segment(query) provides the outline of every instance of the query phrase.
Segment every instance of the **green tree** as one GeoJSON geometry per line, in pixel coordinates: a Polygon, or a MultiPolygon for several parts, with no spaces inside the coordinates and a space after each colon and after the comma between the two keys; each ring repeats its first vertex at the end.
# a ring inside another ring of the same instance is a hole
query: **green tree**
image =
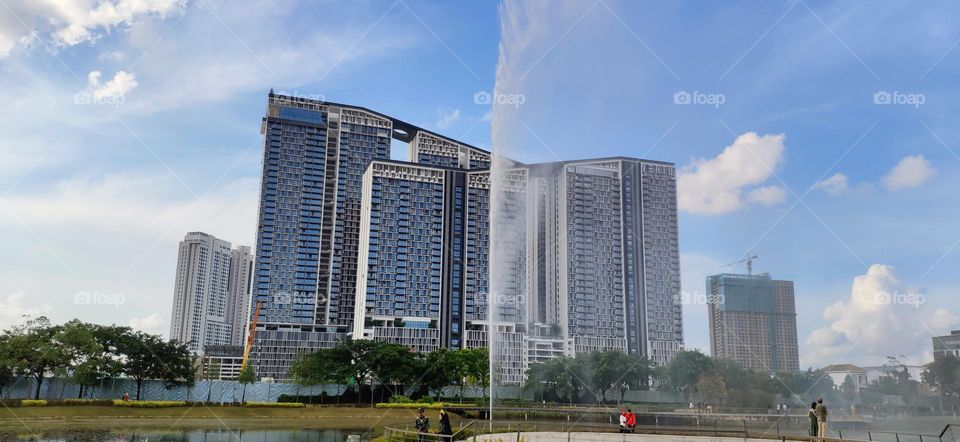
{"type": "MultiPolygon", "coordinates": [[[[295,360],[291,367],[290,373],[297,382],[302,384],[339,383],[349,380],[353,381],[359,389],[372,376],[374,356],[378,347],[384,343],[368,340],[351,340],[342,342],[332,349],[322,349],[315,352],[300,354],[295,360]]],[[[358,403],[362,400],[358,395],[358,403]]]]}
{"type": "Polygon", "coordinates": [[[14,327],[7,332],[8,358],[15,373],[22,374],[33,378],[35,382],[34,398],[38,400],[44,378],[46,373],[61,373],[68,363],[62,348],[56,341],[56,336],[60,331],[60,327],[51,325],[46,317],[41,316],[14,327]]]}
{"type": "Polygon", "coordinates": [[[255,371],[252,364],[246,364],[241,370],[238,375],[237,379],[243,386],[242,392],[241,403],[245,403],[245,392],[247,384],[251,384],[256,382],[257,378],[255,371]]]}
{"type": "Polygon", "coordinates": [[[378,343],[370,350],[369,357],[370,373],[381,384],[389,387],[391,394],[401,394],[398,390],[399,386],[412,383],[418,378],[419,368],[416,354],[404,345],[388,343],[378,343]]]}
{"type": "Polygon", "coordinates": [[[457,370],[457,361],[453,354],[453,352],[445,348],[439,348],[429,353],[422,359],[422,371],[423,375],[421,384],[427,388],[428,392],[434,392],[438,401],[443,388],[454,383],[457,370]]]}
{"type": "Polygon", "coordinates": [[[105,363],[105,352],[103,347],[95,338],[92,325],[83,323],[78,320],[71,320],[60,327],[59,331],[54,338],[62,353],[64,364],[55,374],[64,377],[70,376],[80,387],[79,397],[82,397],[84,387],[95,385],[100,378],[100,371],[105,363]]]}
{"type": "Polygon", "coordinates": [[[158,336],[137,331],[126,334],[118,349],[123,356],[122,373],[135,380],[137,386],[136,399],[140,400],[143,381],[150,379],[162,380],[167,387],[184,384],[192,385],[194,381],[193,357],[187,345],[174,341],[164,341],[158,336]]]}
{"type": "Polygon", "coordinates": [[[488,396],[489,374],[489,362],[487,348],[477,348],[475,349],[460,349],[453,352],[453,365],[455,384],[459,386],[460,401],[463,402],[464,390],[468,385],[475,385],[480,387],[484,397],[488,396]]]}
{"type": "Polygon", "coordinates": [[[566,390],[561,387],[561,383],[563,379],[566,357],[562,357],[539,363],[531,364],[526,373],[526,379],[523,389],[527,391],[533,392],[535,397],[539,396],[545,400],[547,394],[549,393],[553,399],[559,400],[567,398],[566,390]]]}
{"type": "Polygon", "coordinates": [[[604,400],[607,392],[612,389],[618,389],[622,401],[625,390],[631,387],[639,388],[644,372],[649,367],[644,365],[646,360],[632,357],[620,351],[611,351],[592,352],[588,357],[590,370],[588,383],[599,393],[598,401],[604,400]]]}
{"type": "Polygon", "coordinates": [[[709,403],[722,403],[727,394],[727,385],[723,376],[715,370],[702,374],[697,383],[697,389],[703,399],[709,403]]]}
{"type": "Polygon", "coordinates": [[[668,386],[679,391],[685,392],[688,398],[696,390],[696,386],[703,374],[711,370],[714,366],[713,362],[709,357],[698,351],[683,351],[677,353],[665,367],[661,373],[668,386]]]}
{"type": "Polygon", "coordinates": [[[80,366],[75,369],[74,379],[81,387],[78,395],[82,398],[87,388],[92,388],[104,380],[116,377],[122,373],[122,358],[118,345],[131,330],[129,327],[110,325],[85,324],[89,329],[94,340],[99,344],[95,351],[88,355],[88,359],[80,366]]]}
{"type": "Polygon", "coordinates": [[[841,386],[841,391],[843,394],[844,398],[851,402],[856,398],[857,394],[857,387],[856,382],[851,375],[847,375],[844,380],[841,386]]]}
{"type": "Polygon", "coordinates": [[[942,401],[944,397],[950,398],[960,395],[960,360],[952,357],[942,357],[929,364],[921,375],[923,382],[938,390],[940,401],[941,414],[944,409],[942,401]]]}
{"type": "Polygon", "coordinates": [[[2,398],[3,390],[8,384],[14,380],[15,376],[13,362],[10,358],[9,336],[5,335],[0,335],[0,398],[2,398]]]}

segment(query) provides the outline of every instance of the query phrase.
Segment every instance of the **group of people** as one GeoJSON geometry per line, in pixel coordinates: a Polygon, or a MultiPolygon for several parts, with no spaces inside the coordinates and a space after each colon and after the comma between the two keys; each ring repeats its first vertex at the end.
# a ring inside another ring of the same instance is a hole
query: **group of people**
{"type": "Polygon", "coordinates": [[[713,405],[708,403],[703,402],[699,402],[695,405],[693,402],[689,402],[689,409],[692,413],[695,408],[697,413],[713,413],[713,405]]]}
{"type": "Polygon", "coordinates": [[[634,433],[637,423],[637,417],[635,413],[633,413],[631,409],[627,408],[628,409],[621,409],[619,417],[619,433],[634,433]]]}
{"type": "Polygon", "coordinates": [[[827,408],[823,403],[823,399],[820,398],[811,404],[811,407],[808,411],[808,415],[810,419],[811,426],[809,430],[809,435],[815,437],[827,437],[827,420],[828,412],[827,408]]]}
{"type": "MultiPolygon", "coordinates": [[[[415,425],[417,432],[422,434],[426,433],[430,433],[430,420],[425,414],[425,409],[421,406],[417,411],[418,416],[415,421],[415,425]]],[[[439,412],[439,430],[437,434],[448,436],[452,436],[453,432],[449,416],[446,411],[441,409],[439,412]]]]}

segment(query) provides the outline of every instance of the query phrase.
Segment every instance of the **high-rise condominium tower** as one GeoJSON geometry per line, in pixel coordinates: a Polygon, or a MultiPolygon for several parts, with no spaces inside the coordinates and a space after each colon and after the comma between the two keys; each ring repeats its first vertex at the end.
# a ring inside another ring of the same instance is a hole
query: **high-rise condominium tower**
{"type": "Polygon", "coordinates": [[[206,345],[238,345],[242,343],[247,314],[252,258],[249,247],[242,246],[232,250],[230,243],[201,232],[189,232],[180,244],[179,248],[174,297],[171,319],[170,338],[189,343],[190,351],[200,354],[206,345]]]}
{"type": "Polygon", "coordinates": [[[259,375],[285,380],[290,363],[298,352],[333,346],[341,339],[374,339],[399,343],[424,351],[488,346],[490,329],[498,342],[509,343],[491,350],[507,384],[521,382],[528,363],[585,350],[619,349],[665,361],[682,346],[679,292],[675,179],[672,164],[623,158],[527,165],[510,161],[501,186],[491,186],[491,153],[361,107],[270,94],[262,128],[265,144],[253,301],[261,303],[252,356],[259,375]],[[497,240],[506,253],[500,275],[491,275],[491,188],[499,188],[506,204],[500,220],[523,227],[497,240]],[[409,143],[410,163],[389,160],[391,138],[409,143]],[[490,296],[491,278],[500,279],[502,292],[490,296]]]}
{"type": "Polygon", "coordinates": [[[494,357],[503,370],[502,383],[520,383],[529,364],[559,356],[606,350],[618,350],[647,357],[662,365],[683,348],[682,311],[677,297],[680,289],[675,170],[670,163],[619,157],[522,165],[499,175],[505,180],[499,218],[493,222],[500,233],[491,260],[503,260],[496,283],[499,298],[509,302],[497,304],[497,319],[502,349],[494,357]],[[520,332],[521,337],[510,336],[509,332],[520,332]]]}
{"type": "Polygon", "coordinates": [[[250,315],[250,301],[252,294],[252,283],[254,259],[249,246],[239,246],[231,251],[231,268],[228,289],[231,302],[229,308],[229,314],[232,331],[230,345],[243,345],[250,315]]]}
{"type": "Polygon", "coordinates": [[[301,351],[333,346],[346,337],[352,326],[360,229],[361,179],[370,161],[389,159],[393,120],[361,108],[279,95],[270,92],[261,131],[265,138],[253,294],[253,301],[261,305],[252,357],[260,376],[285,379],[291,361],[301,351]]]}
{"type": "Polygon", "coordinates": [[[799,363],[794,286],[792,281],[772,279],[769,274],[749,275],[721,274],[707,277],[708,306],[711,344],[711,354],[715,357],[730,359],[749,369],[771,373],[799,370],[799,363]]]}

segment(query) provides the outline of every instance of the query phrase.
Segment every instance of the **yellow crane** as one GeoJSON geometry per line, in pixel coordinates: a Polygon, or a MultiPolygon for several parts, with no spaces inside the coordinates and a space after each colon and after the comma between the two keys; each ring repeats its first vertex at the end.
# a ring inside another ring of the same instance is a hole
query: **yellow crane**
{"type": "Polygon", "coordinates": [[[247,339],[242,359],[241,370],[243,370],[247,365],[249,357],[254,341],[255,328],[257,323],[258,317],[261,309],[262,303],[258,301],[253,315],[252,316],[249,326],[247,339]]]}
{"type": "Polygon", "coordinates": [[[729,267],[738,264],[745,262],[748,270],[748,275],[752,275],[752,264],[754,260],[758,259],[758,255],[752,255],[748,253],[746,258],[738,261],[723,265],[721,268],[729,267]]]}

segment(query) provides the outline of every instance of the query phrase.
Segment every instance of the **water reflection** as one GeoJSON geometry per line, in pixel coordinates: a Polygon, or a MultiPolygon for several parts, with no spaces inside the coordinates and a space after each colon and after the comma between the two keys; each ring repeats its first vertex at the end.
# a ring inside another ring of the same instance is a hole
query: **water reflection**
{"type": "Polygon", "coordinates": [[[59,431],[40,434],[11,434],[0,432],[0,441],[59,441],[124,442],[168,441],[187,442],[308,442],[369,442],[375,435],[358,431],[338,430],[318,430],[314,429],[296,430],[235,430],[213,429],[212,430],[128,431],[59,431]]]}

